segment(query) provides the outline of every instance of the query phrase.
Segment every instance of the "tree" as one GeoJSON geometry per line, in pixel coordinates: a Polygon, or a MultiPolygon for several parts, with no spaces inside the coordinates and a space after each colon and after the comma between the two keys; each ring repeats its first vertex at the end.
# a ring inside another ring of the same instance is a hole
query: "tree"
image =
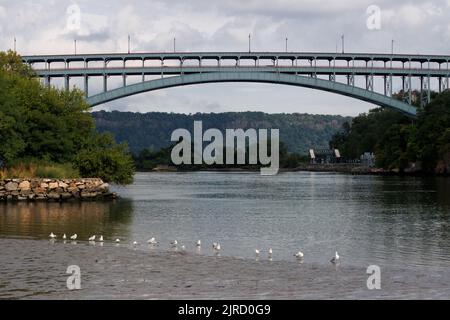
{"type": "Polygon", "coordinates": [[[132,157],[128,152],[128,148],[126,144],[117,144],[110,134],[94,134],[86,143],[84,147],[77,154],[74,159],[74,165],[80,172],[82,176],[89,177],[99,177],[108,182],[112,182],[120,184],[128,184],[133,181],[134,165],[132,157]]]}
{"type": "Polygon", "coordinates": [[[86,103],[83,92],[79,90],[60,90],[44,86],[38,81],[29,67],[22,63],[20,56],[13,52],[0,52],[0,161],[8,166],[13,166],[20,163],[34,161],[39,163],[43,161],[58,164],[75,164],[80,168],[81,174],[103,178],[107,181],[121,183],[128,183],[132,181],[133,171],[132,161],[125,144],[117,145],[112,137],[98,134],[95,130],[95,124],[92,116],[89,112],[91,107],[86,103]],[[87,157],[89,152],[93,152],[92,157],[87,157]],[[90,166],[86,164],[91,159],[90,166]]]}

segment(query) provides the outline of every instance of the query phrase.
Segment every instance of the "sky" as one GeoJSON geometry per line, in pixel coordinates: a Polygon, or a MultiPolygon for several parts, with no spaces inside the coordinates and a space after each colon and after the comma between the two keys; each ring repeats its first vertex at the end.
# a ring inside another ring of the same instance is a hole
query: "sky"
{"type": "MultiPolygon", "coordinates": [[[[285,51],[285,39],[288,38],[288,51],[299,51],[334,52],[341,49],[341,34],[345,35],[345,52],[390,52],[393,38],[395,53],[450,54],[450,0],[419,1],[365,0],[221,0],[139,0],[123,1],[101,0],[92,1],[40,0],[0,0],[0,51],[14,48],[14,36],[17,40],[17,51],[22,55],[45,54],[68,54],[74,52],[74,39],[77,39],[77,53],[127,52],[127,37],[131,35],[131,50],[135,52],[172,51],[174,36],[176,40],[177,51],[248,51],[248,34],[252,37],[252,51],[285,51]],[[380,9],[380,16],[374,16],[373,6],[380,9]]],[[[271,113],[291,113],[336,114],[354,116],[376,106],[339,95],[311,89],[272,84],[227,83],[189,86],[153,91],[114,101],[100,106],[95,109],[141,112],[155,111],[185,113],[240,111],[261,111],[271,113]]],[[[100,89],[100,82],[92,85],[100,89]]]]}

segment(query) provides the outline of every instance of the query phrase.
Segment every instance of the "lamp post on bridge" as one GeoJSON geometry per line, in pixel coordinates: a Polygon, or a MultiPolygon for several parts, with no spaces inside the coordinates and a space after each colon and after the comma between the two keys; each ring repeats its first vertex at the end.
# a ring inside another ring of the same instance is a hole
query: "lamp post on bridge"
{"type": "Polygon", "coordinates": [[[249,34],[248,36],[249,42],[248,40],[249,50],[249,54],[251,51],[251,34],[249,34]]]}
{"type": "Polygon", "coordinates": [[[286,40],[285,51],[287,54],[288,50],[288,38],[286,35],[286,39],[284,40],[286,40]]]}
{"type": "Polygon", "coordinates": [[[345,52],[345,36],[344,33],[341,37],[342,45],[342,54],[346,53],[345,52]]]}
{"type": "Polygon", "coordinates": [[[17,50],[16,46],[17,48],[16,44],[17,46],[17,41],[15,35],[14,38],[14,52],[16,52],[16,48],[17,50]]]}
{"type": "Polygon", "coordinates": [[[74,39],[74,54],[77,55],[77,41],[78,40],[74,39]]]}

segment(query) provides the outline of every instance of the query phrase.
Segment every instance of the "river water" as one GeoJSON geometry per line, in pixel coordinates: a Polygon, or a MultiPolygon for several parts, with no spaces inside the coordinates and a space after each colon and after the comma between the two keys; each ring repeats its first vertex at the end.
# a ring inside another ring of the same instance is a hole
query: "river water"
{"type": "MultiPolygon", "coordinates": [[[[146,240],[154,236],[161,243],[154,250],[165,252],[171,250],[169,243],[175,239],[186,247],[186,252],[212,256],[211,242],[221,242],[221,256],[249,259],[255,259],[255,249],[261,250],[260,260],[267,259],[267,249],[273,248],[273,261],[295,261],[293,254],[301,250],[305,256],[303,263],[329,267],[331,258],[338,250],[343,265],[359,268],[371,265],[416,270],[446,272],[450,265],[450,178],[390,177],[301,172],[283,173],[276,176],[261,176],[256,173],[199,173],[137,173],[133,185],[125,187],[112,187],[122,198],[112,202],[0,204],[0,236],[3,244],[11,240],[11,246],[17,246],[21,239],[30,239],[48,242],[48,236],[52,231],[60,238],[62,234],[78,234],[79,245],[87,245],[87,238],[94,234],[103,235],[107,244],[118,237],[125,246],[137,241],[141,244],[138,249],[146,250],[146,240]],[[202,250],[198,251],[195,244],[198,239],[202,239],[202,250]]],[[[27,249],[17,248],[25,257],[27,249]]],[[[0,258],[3,262],[9,258],[3,254],[0,258]]]]}

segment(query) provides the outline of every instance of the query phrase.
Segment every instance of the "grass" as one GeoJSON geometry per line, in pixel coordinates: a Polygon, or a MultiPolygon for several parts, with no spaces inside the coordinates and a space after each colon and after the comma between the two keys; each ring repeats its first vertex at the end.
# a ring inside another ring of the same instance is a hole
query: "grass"
{"type": "Polygon", "coordinates": [[[80,176],[78,171],[73,168],[71,164],[42,163],[31,162],[29,163],[20,163],[0,170],[0,179],[18,179],[39,178],[62,179],[77,178],[80,176]]]}

